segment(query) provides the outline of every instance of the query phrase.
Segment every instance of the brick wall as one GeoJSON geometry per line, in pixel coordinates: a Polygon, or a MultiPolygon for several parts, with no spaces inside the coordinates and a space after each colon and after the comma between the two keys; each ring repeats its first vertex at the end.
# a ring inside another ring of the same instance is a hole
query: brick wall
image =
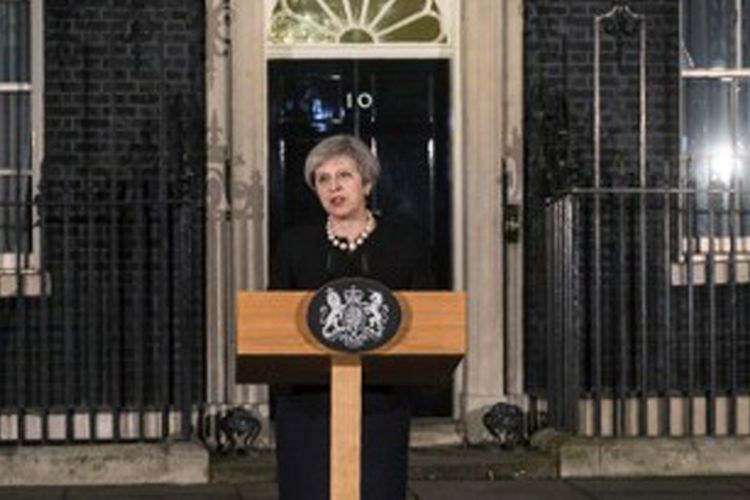
{"type": "Polygon", "coordinates": [[[16,337],[6,360],[4,390],[0,390],[0,398],[5,404],[100,405],[172,405],[188,397],[202,399],[204,311],[203,240],[203,211],[205,167],[204,124],[204,2],[200,0],[55,0],[45,2],[45,154],[39,200],[44,267],[51,292],[42,298],[30,298],[6,310],[14,321],[9,332],[16,337]]]}
{"type": "MultiPolygon", "coordinates": [[[[614,5],[612,1],[530,0],[525,3],[525,142],[526,154],[525,177],[525,300],[526,380],[530,390],[545,386],[546,276],[544,267],[537,264],[545,261],[545,237],[544,212],[545,202],[569,187],[591,187],[593,182],[594,17],[607,13],[614,5]]],[[[634,0],[627,3],[633,12],[646,17],[647,125],[647,177],[649,186],[661,186],[674,183],[678,141],[678,0],[634,0]]],[[[611,187],[638,186],[638,33],[625,34],[619,44],[613,35],[603,34],[601,39],[602,185],[611,187]]]]}

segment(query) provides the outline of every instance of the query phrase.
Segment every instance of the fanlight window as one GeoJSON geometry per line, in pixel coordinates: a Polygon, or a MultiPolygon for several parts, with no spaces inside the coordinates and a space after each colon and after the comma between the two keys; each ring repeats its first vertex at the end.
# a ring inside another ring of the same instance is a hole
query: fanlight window
{"type": "Polygon", "coordinates": [[[269,41],[273,44],[285,45],[294,44],[377,43],[433,43],[444,44],[448,41],[441,19],[441,13],[437,0],[278,0],[272,13],[269,41]]]}

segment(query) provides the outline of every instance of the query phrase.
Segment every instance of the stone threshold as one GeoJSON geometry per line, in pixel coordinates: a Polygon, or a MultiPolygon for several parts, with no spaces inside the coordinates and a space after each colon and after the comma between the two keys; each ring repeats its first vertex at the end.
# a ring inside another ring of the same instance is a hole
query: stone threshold
{"type": "MultiPolygon", "coordinates": [[[[492,444],[470,446],[452,445],[411,447],[408,478],[413,481],[473,481],[511,479],[625,478],[648,477],[747,475],[750,470],[750,437],[638,438],[592,438],[570,437],[549,430],[543,438],[532,437],[532,446],[506,450],[492,444]]],[[[265,483],[276,481],[275,458],[272,449],[263,449],[244,454],[210,454],[202,443],[185,443],[125,444],[85,444],[50,446],[21,446],[0,448],[0,486],[13,486],[130,484],[265,483]]]]}
{"type": "MultiPolygon", "coordinates": [[[[494,446],[442,446],[429,448],[411,448],[409,460],[409,481],[474,481],[512,479],[554,479],[558,477],[557,458],[547,453],[527,448],[512,450],[504,450],[494,446]]],[[[273,482],[276,478],[275,456],[272,450],[260,450],[242,455],[232,454],[222,455],[216,454],[211,456],[211,482],[232,484],[273,482]]]]}
{"type": "Polygon", "coordinates": [[[720,476],[747,475],[750,471],[750,437],[690,437],[638,438],[575,438],[565,438],[559,445],[560,478],[670,477],[677,476],[720,476]]]}
{"type": "Polygon", "coordinates": [[[172,484],[184,484],[207,483],[209,479],[209,453],[202,444],[190,442],[179,443],[130,444],[83,444],[43,446],[32,445],[0,448],[0,486],[43,485],[96,485],[105,484],[130,485],[163,483],[172,484]]]}

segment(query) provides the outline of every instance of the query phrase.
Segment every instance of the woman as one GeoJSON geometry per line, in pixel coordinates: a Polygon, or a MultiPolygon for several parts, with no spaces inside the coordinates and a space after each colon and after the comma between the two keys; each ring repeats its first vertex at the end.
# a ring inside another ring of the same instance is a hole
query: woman
{"type": "MultiPolygon", "coordinates": [[[[380,171],[379,163],[364,143],[352,136],[338,135],[324,140],[312,149],[306,160],[304,173],[306,182],[315,193],[328,217],[318,225],[291,229],[282,238],[271,278],[271,289],[315,290],[331,280],[343,277],[366,277],[379,281],[392,290],[425,289],[432,287],[426,239],[412,225],[402,221],[376,218],[367,208],[367,199],[377,181],[380,171]]],[[[281,500],[329,499],[329,390],[323,386],[292,386],[275,390],[275,415],[280,495],[281,500]]],[[[392,500],[405,497],[409,425],[408,407],[401,391],[389,386],[367,386],[364,395],[364,408],[362,476],[362,498],[392,500]]]]}

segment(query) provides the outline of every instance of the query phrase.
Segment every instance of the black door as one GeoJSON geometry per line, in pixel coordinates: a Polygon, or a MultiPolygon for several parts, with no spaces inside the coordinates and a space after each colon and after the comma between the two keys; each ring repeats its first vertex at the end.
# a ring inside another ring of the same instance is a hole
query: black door
{"type": "Polygon", "coordinates": [[[351,133],[360,137],[375,150],[383,166],[382,176],[371,198],[371,208],[376,212],[405,215],[422,226],[430,237],[434,269],[439,289],[450,289],[452,284],[451,241],[449,97],[448,62],[444,60],[314,61],[273,61],[269,63],[270,204],[271,247],[286,227],[322,220],[323,213],[314,195],[305,184],[302,173],[306,154],[321,139],[337,133],[351,133]]]}
{"type": "MultiPolygon", "coordinates": [[[[408,217],[421,226],[429,236],[433,269],[438,289],[452,288],[450,136],[449,64],[447,60],[295,60],[269,62],[269,121],[270,243],[273,256],[275,243],[286,228],[307,223],[323,223],[324,215],[313,192],[306,186],[303,176],[304,160],[309,150],[320,140],[333,134],[346,133],[357,135],[375,151],[382,164],[381,178],[371,197],[373,212],[408,217]]],[[[439,397],[422,392],[415,409],[417,414],[450,415],[450,388],[441,388],[439,397]]]]}

